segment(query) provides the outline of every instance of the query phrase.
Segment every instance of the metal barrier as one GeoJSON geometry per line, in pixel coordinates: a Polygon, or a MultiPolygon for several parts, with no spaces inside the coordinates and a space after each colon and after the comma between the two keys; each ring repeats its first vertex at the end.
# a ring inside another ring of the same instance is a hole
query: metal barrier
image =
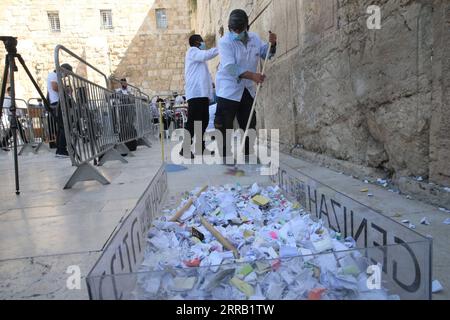
{"type": "MultiPolygon", "coordinates": [[[[130,95],[136,96],[137,97],[141,97],[146,98],[150,103],[150,96],[146,94],[141,91],[141,89],[128,83],[127,84],[127,89],[130,95]]],[[[117,78],[113,76],[109,77],[109,89],[117,92],[121,87],[121,81],[117,78]]]]}
{"type": "MultiPolygon", "coordinates": [[[[141,91],[141,89],[128,83],[127,82],[127,87],[128,95],[122,94],[123,97],[130,97],[128,96],[136,97],[136,99],[132,99],[135,105],[136,111],[136,123],[135,125],[137,132],[138,137],[137,140],[138,145],[144,145],[148,147],[152,146],[151,142],[147,139],[146,135],[153,130],[153,121],[147,119],[152,119],[151,113],[150,102],[150,96],[141,91]]],[[[120,93],[121,81],[117,78],[112,75],[109,79],[109,89],[116,92],[116,93],[120,93]]]]}
{"type": "Polygon", "coordinates": [[[151,147],[145,136],[151,133],[151,118],[146,118],[150,112],[150,107],[144,95],[140,93],[138,96],[128,95],[108,89],[109,81],[105,74],[63,46],[59,45],[55,49],[55,62],[59,88],[60,110],[66,136],[67,146],[72,163],[77,169],[66,184],[65,189],[71,188],[76,182],[95,180],[103,184],[109,184],[109,182],[90,162],[98,160],[98,165],[102,165],[106,162],[115,160],[128,163],[120,154],[130,152],[124,144],[134,140],[151,147]],[[95,83],[71,71],[62,68],[60,64],[60,57],[62,51],[103,77],[105,82],[101,84],[95,83]]]}
{"type": "MultiPolygon", "coordinates": [[[[30,151],[37,154],[41,148],[45,143],[50,141],[50,137],[52,136],[51,131],[56,129],[50,127],[54,121],[45,109],[41,98],[32,98],[28,100],[27,105],[26,113],[24,116],[24,120],[26,123],[26,129],[27,143],[24,144],[19,152],[19,155],[23,155],[25,151],[30,151]],[[47,134],[46,130],[46,123],[48,123],[49,130],[47,134]],[[33,100],[37,103],[32,103],[33,100]]],[[[57,137],[55,133],[53,136],[57,137]]]]}
{"type": "MultiPolygon", "coordinates": [[[[17,124],[18,126],[17,131],[18,143],[18,147],[23,147],[27,145],[30,138],[28,129],[29,125],[27,119],[27,102],[22,99],[15,99],[16,103],[17,115],[17,124]]],[[[0,144],[2,148],[10,148],[13,136],[13,134],[10,126],[11,122],[11,118],[8,112],[4,109],[1,119],[0,132],[0,144]]],[[[10,98],[6,97],[5,96],[5,100],[10,98]]]]}

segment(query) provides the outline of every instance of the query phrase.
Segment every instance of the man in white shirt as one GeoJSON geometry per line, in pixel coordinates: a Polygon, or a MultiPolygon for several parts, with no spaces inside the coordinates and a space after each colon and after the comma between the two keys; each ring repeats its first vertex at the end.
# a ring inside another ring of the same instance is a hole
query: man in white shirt
{"type": "MultiPolygon", "coordinates": [[[[245,130],[249,119],[256,91],[255,84],[259,84],[263,83],[265,79],[265,75],[256,72],[260,60],[266,58],[269,45],[261,40],[258,35],[249,31],[249,20],[245,11],[238,9],[230,13],[229,24],[229,33],[220,39],[219,44],[220,66],[217,75],[216,81],[217,107],[215,123],[216,128],[221,131],[224,138],[224,141],[221,155],[224,159],[232,156],[230,147],[232,137],[226,130],[233,130],[233,123],[235,118],[237,118],[240,128],[245,130]]],[[[269,32],[269,40],[272,45],[272,48],[269,54],[269,58],[273,56],[276,52],[277,35],[269,32]]],[[[253,148],[254,141],[250,142],[247,138],[245,148],[245,155],[249,156],[254,153],[253,148]]],[[[250,129],[256,129],[256,114],[251,120],[250,129]]]]}
{"type": "MultiPolygon", "coordinates": [[[[55,70],[49,74],[47,80],[47,85],[48,97],[50,105],[52,112],[52,116],[56,118],[57,127],[56,140],[56,157],[61,158],[68,158],[69,154],[67,150],[67,145],[65,133],[64,128],[63,116],[60,108],[60,104],[59,91],[64,92],[64,88],[59,89],[57,78],[56,70],[55,70]]],[[[70,72],[74,71],[73,70],[72,66],[68,64],[62,64],[61,68],[70,72]]]]}
{"type": "Polygon", "coordinates": [[[176,98],[175,99],[175,105],[177,106],[181,106],[181,105],[185,104],[185,101],[183,96],[179,94],[175,94],[176,98]]]}
{"type": "MultiPolygon", "coordinates": [[[[121,129],[119,137],[124,140],[130,138],[130,133],[133,137],[137,137],[136,124],[136,116],[134,111],[135,98],[132,91],[130,91],[128,87],[128,83],[126,78],[122,78],[120,81],[121,87],[115,90],[117,94],[117,102],[122,106],[128,106],[128,108],[122,107],[118,109],[119,115],[119,125],[121,129]]],[[[137,140],[133,140],[125,143],[125,144],[130,151],[137,151],[137,140]]],[[[126,156],[128,154],[122,154],[122,156],[126,156]]]]}
{"type": "MultiPolygon", "coordinates": [[[[186,98],[188,102],[188,119],[186,127],[191,136],[191,141],[185,140],[183,150],[179,153],[186,158],[190,156],[186,154],[188,142],[190,145],[194,136],[194,124],[197,120],[202,122],[202,136],[197,138],[197,146],[202,140],[201,148],[196,148],[196,155],[202,155],[205,149],[205,143],[203,138],[209,121],[209,103],[214,99],[213,84],[211,76],[206,62],[218,56],[219,52],[217,48],[207,50],[205,43],[200,35],[192,35],[189,40],[190,47],[186,54],[185,65],[185,86],[186,98]]],[[[189,158],[195,158],[192,153],[189,158]]]]}
{"type": "Polygon", "coordinates": [[[127,80],[128,79],[124,78],[120,80],[121,86],[120,88],[116,89],[117,94],[118,93],[121,93],[125,95],[130,95],[130,91],[128,89],[128,85],[127,80]]]}

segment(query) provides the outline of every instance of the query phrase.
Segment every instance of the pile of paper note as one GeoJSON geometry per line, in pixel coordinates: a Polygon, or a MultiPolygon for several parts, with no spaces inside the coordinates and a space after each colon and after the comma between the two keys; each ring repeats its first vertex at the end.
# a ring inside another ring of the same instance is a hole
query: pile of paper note
{"type": "MultiPolygon", "coordinates": [[[[341,235],[326,228],[321,220],[315,222],[299,204],[288,201],[277,186],[261,187],[255,184],[251,186],[229,185],[209,188],[194,200],[193,205],[175,222],[169,222],[176,212],[186,204],[187,200],[177,208],[154,221],[148,235],[148,246],[139,277],[139,288],[136,292],[139,298],[154,299],[224,299],[228,300],[253,299],[287,300],[302,299],[316,300],[337,299],[399,299],[383,289],[374,289],[370,284],[370,276],[367,272],[370,263],[356,250],[350,250],[356,245],[352,238],[342,239],[341,235]],[[230,251],[201,223],[201,216],[237,249],[238,257],[230,251]]],[[[198,190],[194,190],[190,195],[195,195],[198,190]]]]}

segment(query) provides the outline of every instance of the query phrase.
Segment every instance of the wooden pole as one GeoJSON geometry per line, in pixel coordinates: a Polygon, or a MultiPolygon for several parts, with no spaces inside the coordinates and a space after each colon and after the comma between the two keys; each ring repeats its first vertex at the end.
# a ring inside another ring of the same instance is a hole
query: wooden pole
{"type": "MultiPolygon", "coordinates": [[[[248,136],[248,133],[253,116],[255,112],[257,101],[257,100],[261,87],[262,83],[258,84],[256,92],[251,111],[247,124],[245,132],[243,141],[240,152],[243,153],[246,145],[246,140],[248,136]]],[[[262,74],[266,73],[265,72],[266,66],[269,59],[270,52],[272,47],[272,45],[269,41],[268,51],[267,51],[264,63],[262,70],[262,74]]]]}
{"type": "MultiPolygon", "coordinates": [[[[235,258],[239,260],[239,253],[236,247],[234,247],[232,243],[223,236],[222,237],[221,233],[202,216],[200,216],[200,220],[202,224],[221,244],[227,249],[233,252],[235,258]]],[[[208,186],[206,185],[193,197],[189,199],[187,203],[176,213],[174,217],[169,220],[170,222],[174,222],[178,221],[189,208],[194,204],[195,198],[197,198],[208,189],[208,186]]]]}
{"type": "MultiPolygon", "coordinates": [[[[192,198],[190,198],[186,204],[176,213],[174,217],[169,220],[170,222],[174,222],[178,221],[189,208],[193,205],[195,200],[194,197],[192,198]]],[[[203,187],[195,196],[197,198],[208,189],[208,187],[207,185],[203,187]]]]}
{"type": "Polygon", "coordinates": [[[233,252],[235,258],[239,260],[239,253],[236,247],[235,247],[223,236],[221,234],[218,230],[214,228],[214,226],[209,223],[203,216],[200,216],[200,219],[203,226],[228,250],[233,252]]]}

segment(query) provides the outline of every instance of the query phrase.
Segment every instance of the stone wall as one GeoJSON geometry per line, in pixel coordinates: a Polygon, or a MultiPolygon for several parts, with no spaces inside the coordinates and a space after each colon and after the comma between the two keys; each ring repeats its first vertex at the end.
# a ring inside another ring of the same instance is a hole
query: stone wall
{"type": "MultiPolygon", "coordinates": [[[[46,90],[46,78],[48,73],[54,69],[54,49],[56,45],[61,44],[103,71],[107,76],[127,77],[130,83],[142,88],[149,94],[164,92],[184,91],[184,57],[187,46],[187,37],[191,30],[190,9],[189,0],[139,0],[135,1],[101,0],[60,1],[50,0],[44,1],[2,0],[0,6],[0,35],[18,36],[19,40],[18,48],[42,90],[46,90]],[[47,11],[58,11],[61,23],[61,32],[50,32],[47,11]],[[159,8],[166,9],[168,20],[168,28],[164,30],[156,28],[156,15],[154,10],[159,8]],[[112,10],[113,29],[101,29],[100,10],[112,10]]],[[[21,69],[17,74],[18,96],[26,98],[38,96],[21,69]]],[[[84,66],[63,55],[63,62],[73,63],[79,73],[100,80],[84,66]]],[[[4,50],[3,45],[0,49],[1,60],[0,72],[2,72],[4,50]]]]}
{"type": "MultiPolygon", "coordinates": [[[[275,0],[251,28],[265,38],[269,29],[279,35],[278,57],[269,63],[267,74],[268,80],[260,93],[259,127],[280,129],[281,142],[285,151],[291,151],[297,147],[361,165],[385,170],[396,176],[418,176],[429,177],[432,182],[450,185],[449,136],[449,83],[448,79],[450,64],[448,45],[450,36],[449,19],[449,2],[444,0],[425,0],[421,1],[403,0],[275,0]],[[382,19],[382,30],[369,30],[367,26],[367,7],[375,3],[381,7],[382,19]]],[[[227,30],[227,17],[232,9],[241,8],[249,12],[251,21],[269,1],[265,0],[233,0],[217,1],[197,0],[196,31],[205,34],[214,34],[218,40],[220,27],[227,30]]],[[[215,72],[217,60],[211,63],[211,70],[215,72]]]]}

